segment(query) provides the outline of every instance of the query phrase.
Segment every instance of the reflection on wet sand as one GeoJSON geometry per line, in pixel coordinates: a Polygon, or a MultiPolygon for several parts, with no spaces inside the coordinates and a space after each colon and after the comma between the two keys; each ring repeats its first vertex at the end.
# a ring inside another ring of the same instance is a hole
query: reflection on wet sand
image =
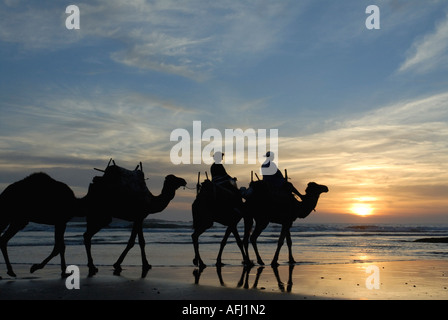
{"type": "MultiPolygon", "coordinates": [[[[235,286],[237,288],[251,289],[264,290],[264,287],[258,288],[258,284],[265,267],[263,266],[258,267],[256,271],[255,277],[251,287],[250,276],[253,266],[242,266],[242,272],[240,277],[238,281],[235,286]]],[[[287,284],[285,290],[285,283],[281,279],[278,268],[278,266],[271,266],[280,292],[285,292],[290,293],[294,284],[292,280],[293,276],[294,265],[290,265],[289,267],[287,284]]],[[[216,273],[218,277],[219,285],[226,287],[233,287],[233,285],[228,285],[223,277],[222,271],[223,267],[221,266],[216,266],[216,273]]],[[[195,284],[200,284],[200,279],[205,267],[201,267],[199,268],[195,268],[193,272],[195,284]]]]}

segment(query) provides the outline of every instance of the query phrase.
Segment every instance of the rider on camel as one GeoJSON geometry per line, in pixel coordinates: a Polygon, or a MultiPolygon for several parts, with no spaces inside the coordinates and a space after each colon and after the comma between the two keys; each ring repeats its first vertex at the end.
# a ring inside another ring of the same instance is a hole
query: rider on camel
{"type": "Polygon", "coordinates": [[[269,188],[273,194],[283,194],[286,192],[291,192],[297,195],[301,199],[303,199],[303,195],[290,183],[286,180],[281,172],[273,161],[275,156],[274,152],[268,151],[265,156],[266,158],[265,162],[261,165],[261,171],[263,176],[263,180],[267,183],[269,188]]]}
{"type": "Polygon", "coordinates": [[[230,197],[230,201],[235,202],[236,205],[240,205],[241,200],[241,196],[237,187],[236,182],[237,179],[230,176],[225,169],[222,163],[224,153],[217,151],[213,157],[215,162],[212,164],[210,169],[212,177],[212,181],[216,186],[226,190],[226,192],[230,197]]]}

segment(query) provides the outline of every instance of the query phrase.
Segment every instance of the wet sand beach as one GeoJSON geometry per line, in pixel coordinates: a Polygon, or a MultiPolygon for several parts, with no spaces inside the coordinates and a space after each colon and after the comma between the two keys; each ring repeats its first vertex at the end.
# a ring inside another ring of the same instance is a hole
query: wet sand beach
{"type": "Polygon", "coordinates": [[[124,266],[120,276],[114,276],[110,266],[101,266],[98,274],[91,278],[87,277],[87,267],[79,266],[80,274],[79,289],[66,289],[66,279],[60,278],[60,268],[55,263],[33,274],[29,273],[30,264],[17,264],[13,266],[18,277],[12,278],[3,273],[0,282],[0,300],[7,300],[185,300],[227,300],[231,301],[260,300],[315,300],[319,299],[380,300],[448,300],[448,261],[440,260],[421,260],[419,261],[395,261],[368,263],[326,264],[300,264],[292,266],[282,265],[277,268],[255,266],[248,270],[240,266],[224,266],[220,268],[209,266],[201,271],[194,267],[153,267],[144,279],[140,276],[140,266],[124,266]],[[375,287],[375,281],[380,281],[375,287]]]}

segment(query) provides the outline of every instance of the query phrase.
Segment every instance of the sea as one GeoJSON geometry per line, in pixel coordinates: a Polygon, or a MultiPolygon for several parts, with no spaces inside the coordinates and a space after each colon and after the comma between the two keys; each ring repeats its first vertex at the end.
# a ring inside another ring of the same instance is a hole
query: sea
{"type": "MultiPolygon", "coordinates": [[[[317,224],[296,222],[291,229],[291,236],[293,244],[293,254],[297,264],[364,263],[407,260],[448,259],[448,243],[438,243],[416,242],[417,239],[448,237],[448,225],[381,224],[347,224],[339,223],[317,224]]],[[[191,221],[168,221],[160,219],[149,219],[144,222],[145,251],[151,266],[193,266],[194,251],[191,236],[193,230],[191,221]]],[[[10,240],[8,247],[11,263],[33,264],[41,261],[50,253],[54,242],[54,227],[31,223],[10,240]]],[[[111,266],[125,248],[131,232],[131,222],[116,220],[96,234],[92,241],[92,252],[96,266],[111,266]]],[[[67,225],[65,236],[67,264],[87,265],[87,260],[83,243],[83,234],[86,229],[86,221],[74,221],[67,225]]],[[[199,237],[199,247],[202,259],[208,265],[214,265],[221,241],[226,228],[218,223],[199,237]]],[[[269,264],[274,254],[281,229],[280,225],[270,224],[259,237],[258,242],[259,251],[265,263],[269,264]]],[[[231,234],[223,253],[222,262],[228,265],[241,265],[242,256],[234,238],[231,234]]],[[[141,266],[140,250],[137,242],[124,261],[122,265],[141,266]]],[[[281,265],[288,263],[288,251],[285,241],[278,261],[281,265]]],[[[59,258],[54,258],[49,264],[59,265],[59,258]]],[[[256,261],[253,249],[250,246],[250,258],[256,261]]],[[[241,221],[239,228],[241,239],[243,236],[243,224],[241,221]]],[[[4,260],[0,257],[0,269],[4,270],[4,260]]]]}

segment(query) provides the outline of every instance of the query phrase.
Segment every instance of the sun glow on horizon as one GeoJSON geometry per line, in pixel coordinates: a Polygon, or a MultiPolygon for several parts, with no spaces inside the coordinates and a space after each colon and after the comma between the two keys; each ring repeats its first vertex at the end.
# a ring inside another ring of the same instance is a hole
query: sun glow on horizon
{"type": "Polygon", "coordinates": [[[373,209],[371,205],[370,204],[358,203],[359,204],[355,204],[350,208],[351,212],[359,216],[361,216],[363,217],[371,215],[373,213],[373,209]]]}

